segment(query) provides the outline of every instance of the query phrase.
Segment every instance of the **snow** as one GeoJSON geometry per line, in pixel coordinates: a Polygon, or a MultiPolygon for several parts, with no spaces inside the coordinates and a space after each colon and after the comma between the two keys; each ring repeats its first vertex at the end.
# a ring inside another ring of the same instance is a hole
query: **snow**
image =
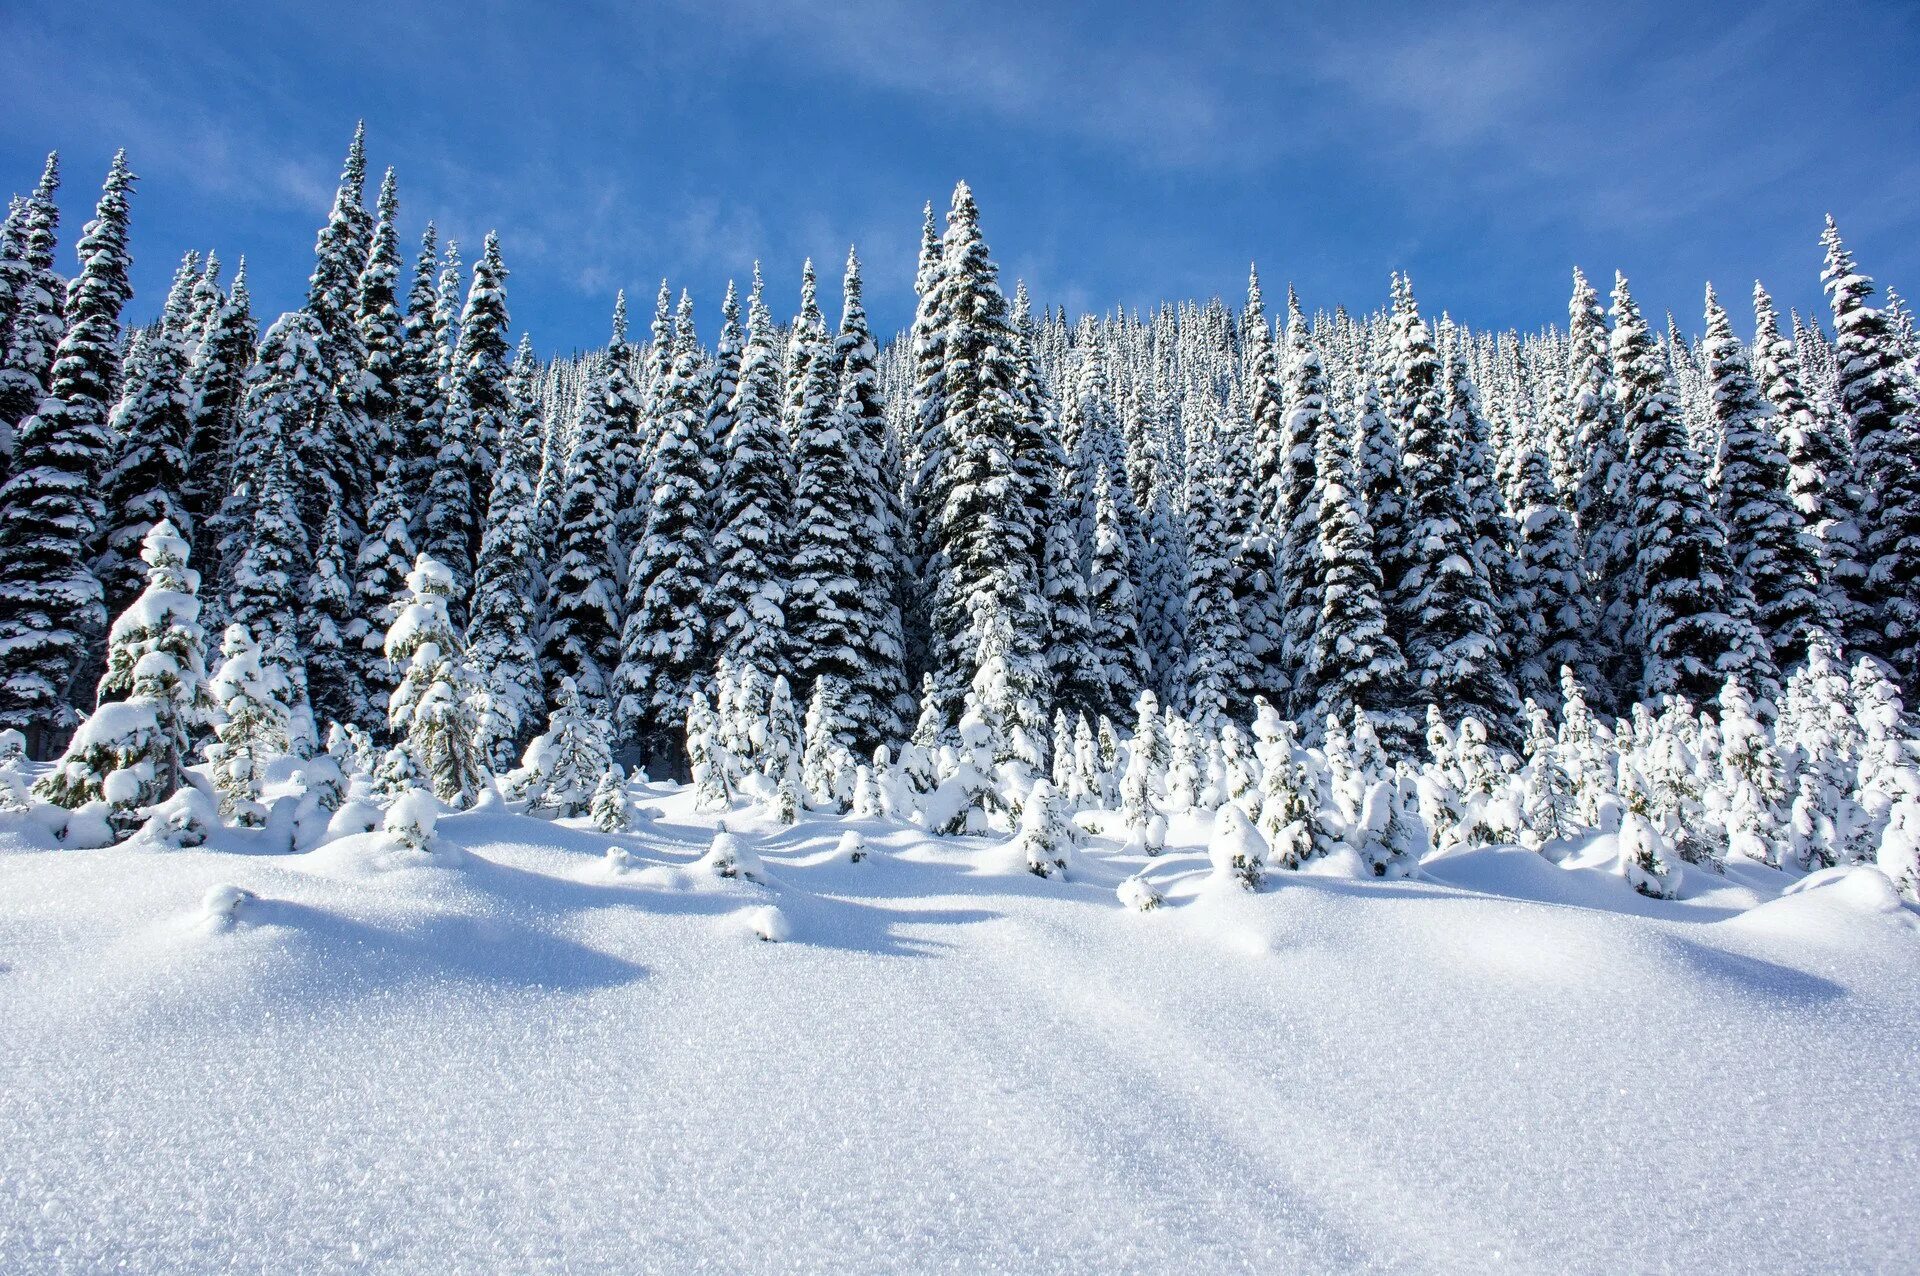
{"type": "Polygon", "coordinates": [[[0,1268],[49,1270],[1194,1271],[1241,1270],[1898,1270],[1910,1265],[1920,1127],[1920,916],[1873,867],[1795,876],[1751,864],[1687,873],[1677,901],[1635,893],[1612,835],[1539,853],[1509,847],[1448,851],[1401,881],[1326,859],[1244,891],[1213,874],[1211,817],[1183,813],[1153,860],[1090,835],[1067,880],[998,871],[1004,838],[935,838],[895,821],[725,814],[732,857],[761,880],[715,874],[715,824],[682,788],[634,785],[660,818],[629,834],[489,809],[446,814],[422,794],[402,802],[448,854],[408,852],[382,832],[354,833],[302,854],[277,853],[268,831],[216,828],[201,848],[138,839],[101,850],[71,850],[26,814],[0,817],[0,1268]],[[848,832],[872,852],[851,863],[848,832]]]}

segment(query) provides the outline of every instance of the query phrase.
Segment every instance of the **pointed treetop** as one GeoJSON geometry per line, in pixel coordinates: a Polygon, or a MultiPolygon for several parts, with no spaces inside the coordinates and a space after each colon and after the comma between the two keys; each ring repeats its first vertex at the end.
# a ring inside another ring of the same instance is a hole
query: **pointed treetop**
{"type": "Polygon", "coordinates": [[[843,276],[843,315],[842,328],[847,327],[846,316],[862,309],[860,264],[855,246],[850,245],[843,276]]]}
{"type": "Polygon", "coordinates": [[[377,200],[377,213],[381,220],[391,225],[397,218],[398,209],[397,192],[397,180],[394,167],[390,166],[384,172],[377,200]]]}
{"type": "Polygon", "coordinates": [[[624,289],[617,291],[612,320],[612,330],[611,347],[617,349],[624,346],[627,340],[628,320],[627,302],[624,289]]]}
{"type": "Polygon", "coordinates": [[[58,161],[58,151],[52,151],[47,155],[41,177],[34,191],[34,198],[45,201],[51,199],[59,186],[58,161]]]}

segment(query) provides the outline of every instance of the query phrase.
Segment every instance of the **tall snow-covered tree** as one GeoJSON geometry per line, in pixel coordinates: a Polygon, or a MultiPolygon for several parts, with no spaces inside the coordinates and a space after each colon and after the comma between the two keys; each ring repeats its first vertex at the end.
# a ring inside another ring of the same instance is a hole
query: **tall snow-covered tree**
{"type": "Polygon", "coordinates": [[[191,426],[190,459],[185,502],[196,526],[197,557],[209,582],[223,577],[218,551],[228,530],[217,518],[241,459],[236,454],[242,434],[240,422],[258,334],[251,308],[245,257],[237,265],[233,283],[207,322],[192,353],[188,376],[191,426]]]}
{"type": "Polygon", "coordinates": [[[1630,433],[1629,466],[1631,500],[1628,523],[1634,533],[1635,561],[1628,597],[1635,603],[1627,647],[1639,657],[1636,697],[1648,703],[1679,694],[1696,706],[1706,704],[1732,676],[1752,687],[1777,681],[1766,646],[1739,601],[1724,528],[1705,491],[1700,458],[1694,453],[1664,360],[1621,274],[1613,291],[1612,364],[1623,420],[1630,433]]]}
{"type": "Polygon", "coordinates": [[[1830,216],[1822,237],[1827,261],[1821,277],[1834,315],[1838,398],[1851,426],[1857,471],[1865,502],[1865,526],[1860,558],[1866,569],[1865,596],[1854,601],[1862,615],[1855,647],[1884,660],[1905,688],[1920,686],[1920,405],[1916,405],[1916,391],[1885,313],[1867,304],[1874,291],[1871,278],[1859,273],[1830,216]]]}
{"type": "Polygon", "coordinates": [[[1118,518],[1111,477],[1103,470],[1095,474],[1095,519],[1088,577],[1088,605],[1092,654],[1102,677],[1103,695],[1095,714],[1122,719],[1149,683],[1150,667],[1142,635],[1142,625],[1130,545],[1118,518]]]}
{"type": "Polygon", "coordinates": [[[1288,707],[1297,719],[1313,712],[1320,699],[1313,672],[1313,647],[1323,608],[1321,575],[1324,559],[1319,540],[1322,514],[1318,466],[1320,433],[1329,426],[1324,363],[1313,343],[1296,299],[1290,289],[1286,333],[1286,411],[1284,429],[1285,456],[1278,479],[1280,498],[1273,511],[1278,523],[1277,571],[1280,591],[1279,658],[1287,682],[1264,687],[1269,697],[1288,707]]]}
{"type": "Polygon", "coordinates": [[[1625,650],[1624,639],[1631,617],[1628,593],[1634,556],[1628,514],[1631,498],[1627,465],[1630,440],[1620,410],[1605,314],[1595,291],[1576,267],[1569,309],[1568,369],[1569,443],[1581,478],[1573,501],[1596,620],[1595,655],[1603,680],[1588,690],[1607,708],[1622,704],[1639,672],[1632,655],[1625,650]]]}
{"type": "Polygon", "coordinates": [[[1865,572],[1860,562],[1861,494],[1853,471],[1851,445],[1844,428],[1834,416],[1817,412],[1805,386],[1800,361],[1791,339],[1781,333],[1778,314],[1768,293],[1757,281],[1754,288],[1755,328],[1753,368],[1764,395],[1774,408],[1780,446],[1787,465],[1787,492],[1799,514],[1814,557],[1820,614],[1830,634],[1845,645],[1857,621],[1852,599],[1865,596],[1865,572]]]}
{"type": "Polygon", "coordinates": [[[302,639],[309,700],[317,725],[366,723],[370,715],[358,652],[350,648],[348,635],[354,618],[354,601],[346,568],[341,515],[337,502],[329,506],[314,544],[311,567],[303,589],[302,639]]]}
{"type": "Polygon", "coordinates": [[[395,383],[398,418],[395,423],[395,453],[402,464],[402,488],[411,531],[417,528],[440,445],[440,427],[445,407],[439,383],[440,349],[435,319],[439,249],[436,227],[430,220],[423,231],[409,292],[395,383]]]}
{"type": "Polygon", "coordinates": [[[481,528],[478,493],[490,485],[494,451],[511,427],[511,408],[506,385],[509,372],[508,317],[505,292],[506,269],[501,259],[497,235],[489,233],[475,268],[459,324],[453,362],[451,391],[435,470],[428,487],[422,534],[422,549],[454,574],[453,616],[457,624],[464,618],[481,528]]]}
{"type": "Polygon", "coordinates": [[[172,284],[164,312],[180,321],[179,326],[165,319],[145,334],[140,358],[108,420],[117,453],[102,481],[105,510],[102,549],[94,568],[101,581],[108,612],[117,615],[143,588],[148,573],[139,555],[148,530],[166,520],[191,544],[196,530],[185,501],[191,426],[188,381],[189,359],[184,322],[198,273],[197,260],[184,261],[172,284]]]}
{"type": "Polygon", "coordinates": [[[47,396],[54,358],[65,330],[63,310],[64,285],[54,266],[59,213],[55,196],[59,186],[58,153],[48,155],[39,183],[8,218],[6,251],[0,269],[4,269],[5,310],[0,327],[0,435],[12,456],[20,429],[47,396]]]}
{"type": "MultiPolygon", "coordinates": [[[[789,645],[787,608],[788,548],[794,475],[782,426],[781,371],[774,330],[756,271],[754,287],[749,299],[748,326],[719,486],[714,495],[712,645],[737,666],[750,664],[765,671],[785,670],[789,645]]],[[[796,339],[802,374],[786,411],[814,449],[833,428],[831,358],[796,339]]],[[[692,441],[698,448],[706,425],[703,418],[692,441]]],[[[677,388],[681,402],[692,394],[693,385],[677,388]]],[[[810,269],[806,305],[812,305],[810,269]]],[[[831,641],[830,636],[815,634],[811,641],[831,641]]]]}
{"type": "Polygon", "coordinates": [[[49,397],[19,431],[13,475],[0,490],[0,727],[22,730],[32,751],[43,757],[76,721],[68,699],[89,641],[105,624],[101,587],[89,566],[89,554],[101,512],[96,490],[108,457],[107,415],[114,382],[120,313],[131,293],[127,247],[128,199],[134,180],[123,151],[115,156],[96,209],[77,246],[82,268],[67,290],[64,307],[66,325],[49,374],[49,397]]]}
{"type": "Polygon", "coordinates": [[[1571,668],[1584,685],[1593,685],[1600,676],[1593,658],[1595,621],[1586,588],[1574,518],[1555,486],[1551,463],[1540,445],[1526,446],[1518,464],[1515,515],[1517,550],[1514,567],[1515,605],[1509,610],[1518,622],[1509,634],[1519,694],[1544,706],[1556,702],[1562,667],[1571,668]]]}
{"type": "Polygon", "coordinates": [[[1787,461],[1779,446],[1774,412],[1752,373],[1744,344],[1734,335],[1730,318],[1709,285],[1706,296],[1707,331],[1702,351],[1711,388],[1711,408],[1722,452],[1716,506],[1727,531],[1737,585],[1754,601],[1753,617],[1778,669],[1788,669],[1803,659],[1811,631],[1828,628],[1817,591],[1817,567],[1801,514],[1787,492],[1787,461]]]}
{"type": "Polygon", "coordinates": [[[394,673],[385,663],[384,646],[386,631],[405,599],[405,579],[417,554],[408,529],[409,520],[405,502],[403,461],[390,457],[367,514],[366,531],[357,549],[354,570],[355,613],[345,632],[350,658],[356,662],[359,678],[371,709],[384,713],[387,691],[394,673]]]}
{"type": "Polygon", "coordinates": [[[538,561],[532,488],[516,450],[506,450],[494,471],[488,503],[486,529],[477,563],[472,616],[468,632],[469,652],[485,693],[477,724],[482,746],[496,769],[506,767],[526,743],[540,718],[545,702],[538,653],[533,641],[533,573],[538,561]]]}
{"type": "Polygon", "coordinates": [[[372,231],[366,261],[357,279],[354,321],[364,353],[363,405],[370,420],[378,425],[381,442],[390,447],[396,442],[394,418],[402,406],[402,350],[406,329],[399,309],[398,282],[402,266],[397,232],[398,200],[394,169],[386,169],[377,198],[377,218],[372,231]]]}
{"type": "Polygon", "coordinates": [[[1448,437],[1438,357],[1404,276],[1397,282],[1393,416],[1400,436],[1410,517],[1411,571],[1400,583],[1403,601],[1394,609],[1411,620],[1404,646],[1416,694],[1451,720],[1471,715],[1501,741],[1516,737],[1518,697],[1503,667],[1499,629],[1485,566],[1478,558],[1460,475],[1458,440],[1448,437]]]}
{"type": "Polygon", "coordinates": [[[651,494],[645,530],[630,559],[627,580],[627,617],[620,644],[616,730],[619,738],[638,751],[650,766],[678,772],[683,769],[682,739],[688,703],[709,669],[713,648],[708,623],[711,575],[705,454],[701,441],[707,418],[700,353],[690,323],[676,337],[678,348],[658,405],[651,471],[651,494]]]}
{"type": "Polygon", "coordinates": [[[611,470],[612,453],[607,441],[607,381],[603,360],[595,357],[585,371],[559,505],[558,541],[547,581],[547,618],[542,651],[549,701],[558,694],[560,679],[571,677],[590,712],[611,717],[614,672],[620,660],[620,583],[611,558],[613,517],[608,498],[615,480],[611,470]]]}

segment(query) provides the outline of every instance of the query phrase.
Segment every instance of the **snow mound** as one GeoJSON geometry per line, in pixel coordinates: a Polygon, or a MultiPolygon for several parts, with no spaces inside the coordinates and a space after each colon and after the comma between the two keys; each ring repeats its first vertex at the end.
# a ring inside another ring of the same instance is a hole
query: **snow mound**
{"type": "MultiPolygon", "coordinates": [[[[1875,866],[1834,867],[1817,872],[1787,886],[1780,896],[1719,924],[1726,928],[1745,933],[1795,939],[1833,946],[1855,945],[1865,933],[1920,936],[1920,915],[1904,903],[1890,879],[1875,866]]],[[[1920,949],[1914,950],[1915,961],[1920,961],[1920,949]]]]}

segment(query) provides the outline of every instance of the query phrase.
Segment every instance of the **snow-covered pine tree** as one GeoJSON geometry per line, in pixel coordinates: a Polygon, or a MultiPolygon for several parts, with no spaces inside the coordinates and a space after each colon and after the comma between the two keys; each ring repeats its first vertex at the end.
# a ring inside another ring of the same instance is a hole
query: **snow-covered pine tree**
{"type": "Polygon", "coordinates": [[[310,527],[319,527],[330,499],[338,498],[344,516],[357,525],[367,503],[365,457],[373,433],[366,416],[364,385],[366,353],[357,321],[358,282],[368,260],[374,223],[364,207],[365,179],[364,121],[355,129],[326,225],[318,233],[305,310],[317,327],[316,338],[329,392],[329,409],[305,424],[293,458],[300,477],[296,494],[302,519],[310,527]]]}
{"type": "Polygon", "coordinates": [[[204,633],[199,623],[198,574],[189,565],[189,545],[164,519],[149,530],[140,553],[148,572],[145,590],[115,619],[108,636],[106,672],[98,688],[99,704],[145,696],[155,721],[145,760],[154,769],[147,781],[144,805],[169,796],[181,786],[189,752],[205,727],[212,721],[214,705],[207,685],[204,633]]]}
{"type": "Polygon", "coordinates": [[[299,741],[297,718],[306,702],[306,675],[299,624],[302,608],[301,587],[311,566],[306,537],[292,494],[284,440],[270,432],[263,436],[269,447],[259,478],[249,539],[232,572],[225,609],[229,621],[244,626],[259,645],[261,661],[288,686],[285,702],[296,717],[295,738],[299,741]]]}
{"type": "Polygon", "coordinates": [[[624,290],[616,295],[609,346],[601,362],[605,374],[606,434],[610,450],[608,502],[613,514],[613,561],[623,564],[645,529],[651,440],[658,426],[653,419],[666,374],[670,370],[674,337],[668,306],[671,298],[663,279],[641,384],[635,384],[635,347],[628,341],[628,313],[624,290]]]}
{"type": "Polygon", "coordinates": [[[1557,695],[1562,667],[1571,667],[1584,685],[1593,685],[1600,677],[1593,655],[1596,623],[1586,590],[1574,518],[1554,484],[1551,464],[1540,446],[1526,446],[1517,467],[1515,520],[1517,552],[1514,568],[1515,604],[1509,612],[1518,622],[1509,634],[1516,679],[1521,694],[1541,704],[1552,704],[1557,695]]]}
{"type": "Polygon", "coordinates": [[[511,427],[511,405],[507,396],[508,357],[505,271],[496,234],[489,232],[474,270],[458,326],[458,341],[454,351],[449,399],[439,449],[422,516],[421,548],[449,569],[454,579],[453,615],[456,623],[464,620],[481,529],[479,494],[490,485],[495,451],[511,427]]]}
{"type": "Polygon", "coordinates": [[[1693,452],[1663,359],[1633,300],[1624,275],[1618,275],[1613,294],[1613,366],[1623,420],[1631,436],[1629,525],[1633,530],[1635,561],[1629,595],[1635,603],[1627,644],[1641,661],[1635,692],[1648,704],[1676,694],[1698,704],[1713,698],[1730,676],[1753,686],[1777,685],[1777,672],[1737,588],[1724,529],[1703,485],[1701,461],[1693,452]]]}
{"type": "Polygon", "coordinates": [[[220,797],[220,816],[254,828],[265,822],[265,809],[259,802],[267,759],[289,749],[289,687],[276,668],[261,661],[261,651],[244,625],[232,623],[223,634],[221,660],[208,686],[218,712],[214,738],[204,750],[212,768],[211,780],[220,797]]]}
{"type": "Polygon", "coordinates": [[[519,768],[506,780],[505,797],[526,803],[527,812],[563,818],[578,816],[589,812],[598,784],[612,766],[609,728],[605,720],[594,715],[582,701],[572,679],[562,676],[556,688],[545,731],[527,743],[519,768]]]}
{"type": "Polygon", "coordinates": [[[938,658],[932,620],[932,594],[920,582],[940,580],[946,570],[940,557],[939,523],[946,496],[948,438],[944,384],[944,354],[946,321],[945,258],[931,201],[924,208],[924,222],[915,283],[918,304],[907,340],[912,419],[905,425],[902,552],[905,569],[900,573],[903,646],[909,676],[929,674],[938,658]]]}
{"type": "Polygon", "coordinates": [[[1403,645],[1416,695],[1451,719],[1470,715],[1484,723],[1496,740],[1516,738],[1518,697],[1504,669],[1501,638],[1485,563],[1480,562],[1460,473],[1460,441],[1449,437],[1436,350],[1404,276],[1396,285],[1393,416],[1400,436],[1410,519],[1411,572],[1399,582],[1400,601],[1388,611],[1408,618],[1411,625],[1403,645]]]}
{"type": "Polygon", "coordinates": [[[461,806],[472,802],[488,782],[489,770],[478,742],[471,707],[477,684],[448,612],[455,585],[450,571],[423,552],[408,577],[409,600],[388,631],[385,650],[389,664],[405,671],[389,700],[388,727],[402,740],[438,800],[461,806]]]}
{"type": "Polygon", "coordinates": [[[1316,492],[1318,522],[1315,537],[1318,614],[1307,636],[1312,640],[1295,686],[1312,688],[1314,723],[1324,723],[1331,717],[1346,718],[1362,708],[1373,715],[1384,738],[1397,748],[1410,744],[1416,728],[1405,707],[1408,699],[1406,659],[1386,622],[1380,564],[1354,468],[1353,450],[1340,421],[1326,410],[1318,356],[1309,348],[1301,358],[1312,367],[1298,379],[1297,406],[1318,401],[1316,492]]]}
{"type": "Polygon", "coordinates": [[[1102,675],[1104,694],[1094,711],[1108,717],[1122,717],[1148,683],[1150,672],[1146,651],[1141,636],[1141,620],[1130,545],[1119,520],[1110,477],[1103,469],[1096,474],[1094,487],[1095,517],[1088,578],[1088,598],[1092,655],[1102,675]]]}
{"type": "Polygon", "coordinates": [[[1909,688],[1920,687],[1920,403],[1885,313],[1867,304],[1874,291],[1872,280],[1858,271],[1830,216],[1822,238],[1827,260],[1821,277],[1834,314],[1839,402],[1851,426],[1857,475],[1865,500],[1861,561],[1866,570],[1866,596],[1854,599],[1860,622],[1853,647],[1887,662],[1899,682],[1909,688]]]}
{"type": "Polygon", "coordinates": [[[611,558],[613,517],[608,498],[616,480],[610,468],[614,455],[608,441],[607,382],[603,358],[592,358],[585,369],[566,462],[556,530],[559,538],[547,581],[547,613],[541,657],[549,698],[557,695],[561,678],[573,678],[580,695],[598,713],[610,716],[614,694],[613,678],[620,659],[619,581],[611,558]]]}
{"type": "Polygon", "coordinates": [[[1820,613],[1829,634],[1844,642],[1856,619],[1852,599],[1864,595],[1865,573],[1860,561],[1861,494],[1854,475],[1850,442],[1837,419],[1817,412],[1807,392],[1793,342],[1781,333],[1777,310],[1764,288],[1757,281],[1754,288],[1755,337],[1753,351],[1754,371],[1765,396],[1774,408],[1780,445],[1787,463],[1787,492],[1799,514],[1815,560],[1820,613]]]}
{"type": "Polygon", "coordinates": [[[899,728],[897,703],[904,691],[889,501],[881,489],[885,423],[873,365],[875,354],[862,303],[858,259],[850,250],[843,287],[843,313],[835,351],[840,383],[829,414],[802,410],[794,437],[793,546],[788,624],[797,672],[808,686],[827,675],[840,679],[847,692],[843,709],[852,745],[864,751],[894,736],[899,728]]]}
{"type": "Polygon", "coordinates": [[[217,554],[228,530],[217,518],[237,467],[236,446],[241,433],[240,422],[258,334],[251,308],[245,257],[238,264],[233,283],[210,317],[194,348],[188,374],[191,426],[190,465],[185,500],[196,525],[199,559],[209,582],[221,580],[226,572],[217,554]]]}
{"type": "Polygon", "coordinates": [[[678,348],[657,409],[651,472],[652,493],[644,534],[630,557],[627,579],[627,619],[620,640],[616,737],[639,750],[651,774],[684,774],[682,743],[686,711],[691,695],[712,666],[709,626],[709,493],[702,437],[707,417],[700,353],[690,322],[677,335],[678,348]]]}
{"type": "Polygon", "coordinates": [[[1231,556],[1240,536],[1227,522],[1227,499],[1212,442],[1208,434],[1197,430],[1190,438],[1186,507],[1187,565],[1185,659],[1181,674],[1181,706],[1186,716],[1211,731],[1251,693],[1245,635],[1234,606],[1231,556]]]}
{"type": "MultiPolygon", "coordinates": [[[[1004,624],[1004,651],[995,651],[1008,670],[1008,705],[1037,705],[1036,691],[1045,686],[1046,613],[1030,516],[1033,498],[1016,452],[1030,426],[1031,406],[1020,393],[1019,341],[978,221],[978,208],[965,182],[956,186],[942,247],[941,309],[947,320],[941,343],[938,388],[942,467],[938,489],[943,497],[934,529],[933,556],[940,566],[933,612],[936,687],[944,706],[956,707],[963,689],[974,684],[989,630],[1004,624]]],[[[1041,719],[1017,724],[1032,735],[1044,728],[1041,719]]]]}
{"type": "Polygon", "coordinates": [[[382,443],[391,448],[397,441],[397,416],[404,402],[401,381],[405,326],[399,310],[397,287],[402,264],[397,234],[398,201],[395,172],[390,166],[384,174],[376,202],[377,216],[370,239],[366,261],[356,282],[355,321],[364,354],[363,404],[369,419],[377,425],[382,443]]]}
{"type": "Polygon", "coordinates": [[[131,294],[127,248],[128,198],[134,180],[123,151],[115,156],[98,204],[77,245],[82,270],[68,287],[64,307],[66,326],[48,376],[49,396],[18,430],[13,475],[0,490],[0,727],[23,731],[30,753],[45,757],[76,720],[68,699],[90,638],[106,624],[100,585],[89,566],[91,544],[101,513],[96,489],[107,459],[106,419],[115,377],[120,312],[131,294]]]}
{"type": "Polygon", "coordinates": [[[1620,411],[1605,314],[1596,292],[1577,267],[1569,310],[1568,367],[1568,440],[1581,480],[1574,502],[1590,596],[1596,618],[1594,656],[1603,678],[1589,689],[1607,709],[1622,703],[1639,676],[1637,663],[1622,647],[1631,616],[1627,591],[1631,578],[1633,553],[1628,514],[1631,496],[1626,468],[1630,439],[1620,411]]]}
{"type": "Polygon", "coordinates": [[[59,211],[55,197],[59,184],[58,155],[49,153],[38,184],[7,218],[0,288],[4,289],[5,312],[0,317],[0,437],[10,458],[16,455],[19,430],[48,395],[53,362],[65,330],[63,303],[65,285],[54,267],[59,211]]]}
{"type": "MultiPolygon", "coordinates": [[[[791,644],[807,665],[820,665],[818,651],[800,653],[799,648],[833,644],[834,637],[825,633],[790,640],[787,614],[788,540],[791,527],[794,475],[782,426],[781,369],[757,268],[749,301],[747,334],[731,415],[724,466],[714,504],[712,642],[714,649],[736,663],[768,670],[785,669],[791,644]]],[[[802,341],[799,335],[809,321],[803,312],[795,339],[802,370],[787,412],[798,429],[794,443],[808,447],[807,463],[820,463],[822,445],[841,446],[833,416],[831,363],[822,334],[802,341]]],[[[674,411],[690,410],[693,386],[678,387],[674,411]]],[[[703,458],[704,413],[687,441],[703,458]]],[[[804,305],[812,307],[812,275],[808,267],[804,305]]],[[[802,516],[817,510],[815,502],[796,511],[802,516]]],[[[811,623],[823,618],[818,608],[807,616],[811,623]]],[[[816,523],[807,533],[824,532],[816,523]]]]}
{"type": "Polygon", "coordinates": [[[417,529],[440,444],[440,427],[446,405],[439,384],[441,354],[440,334],[436,325],[436,274],[440,257],[436,226],[430,220],[423,230],[409,293],[395,383],[398,417],[395,426],[395,454],[402,466],[404,503],[408,512],[410,533],[417,529]]]}
{"type": "Polygon", "coordinates": [[[540,558],[535,540],[533,493],[516,448],[504,449],[492,476],[485,531],[477,564],[472,617],[468,631],[469,654],[484,687],[478,718],[479,741],[494,767],[503,768],[520,749],[540,715],[545,700],[538,651],[532,638],[535,618],[533,579],[540,558]]]}
{"type": "MultiPolygon", "coordinates": [[[[1727,531],[1737,584],[1753,599],[1753,618],[1770,649],[1776,669],[1788,669],[1803,659],[1810,630],[1827,626],[1817,591],[1817,565],[1801,514],[1789,496],[1787,461],[1779,445],[1774,412],[1752,373],[1744,344],[1734,335],[1730,319],[1709,285],[1706,296],[1707,334],[1701,350],[1711,384],[1711,408],[1722,451],[1715,504],[1727,531]]],[[[1777,685],[1762,692],[1777,696],[1777,685]]]]}
{"type": "MultiPolygon", "coordinates": [[[[1279,538],[1276,570],[1280,587],[1279,660],[1285,672],[1285,682],[1268,687],[1272,693],[1285,688],[1285,696],[1275,698],[1298,718],[1314,712],[1320,698],[1314,675],[1315,634],[1322,611],[1323,552],[1319,541],[1322,510],[1318,465],[1321,431],[1338,427],[1329,421],[1324,366],[1293,292],[1289,289],[1287,328],[1285,461],[1279,477],[1281,498],[1275,510],[1279,538]]],[[[1350,490],[1350,481],[1342,479],[1342,494],[1350,490]]]]}
{"type": "Polygon", "coordinates": [[[356,551],[353,594],[356,610],[344,633],[351,658],[355,661],[371,716],[383,722],[386,703],[386,689],[394,677],[384,657],[385,633],[405,595],[405,577],[417,553],[408,531],[403,460],[390,456],[366,516],[366,530],[356,551]]]}
{"type": "Polygon", "coordinates": [[[1252,518],[1247,554],[1253,570],[1242,573],[1237,601],[1257,668],[1255,680],[1258,692],[1283,702],[1291,692],[1291,679],[1301,666],[1298,650],[1288,647],[1287,629],[1292,609],[1309,603],[1298,591],[1304,586],[1289,575],[1299,546],[1292,541],[1303,517],[1311,524],[1314,439],[1308,435],[1315,422],[1298,420],[1297,387],[1291,385],[1300,348],[1309,341],[1303,318],[1296,333],[1297,301],[1290,287],[1284,359],[1279,353],[1266,316],[1257,267],[1250,266],[1247,301],[1241,320],[1242,370],[1247,408],[1252,518]]]}
{"type": "Polygon", "coordinates": [[[189,253],[174,276],[161,321],[143,334],[142,357],[131,367],[121,395],[108,420],[116,455],[101,484],[104,509],[102,549],[93,569],[101,581],[107,612],[117,615],[141,591],[146,574],[140,551],[148,530],[166,520],[191,544],[196,528],[184,502],[191,428],[188,377],[190,354],[186,324],[194,286],[199,278],[197,254],[189,253]]]}
{"type": "Polygon", "coordinates": [[[356,612],[346,569],[340,510],[337,501],[330,504],[315,542],[311,570],[305,581],[302,633],[308,696],[318,725],[368,722],[370,716],[359,654],[350,647],[348,635],[356,612]]]}

